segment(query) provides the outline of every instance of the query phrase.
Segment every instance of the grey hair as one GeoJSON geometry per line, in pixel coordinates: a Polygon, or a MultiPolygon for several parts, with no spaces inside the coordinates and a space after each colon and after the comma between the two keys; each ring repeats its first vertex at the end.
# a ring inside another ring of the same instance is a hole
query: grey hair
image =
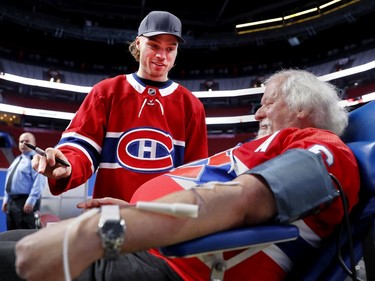
{"type": "Polygon", "coordinates": [[[277,89],[275,93],[283,96],[290,110],[296,112],[303,110],[309,113],[309,117],[312,123],[318,128],[329,130],[340,136],[344,131],[348,124],[348,114],[347,110],[339,105],[340,100],[337,89],[333,84],[319,80],[319,78],[313,74],[305,70],[289,69],[281,70],[270,76],[265,82],[265,84],[276,81],[277,89]]]}

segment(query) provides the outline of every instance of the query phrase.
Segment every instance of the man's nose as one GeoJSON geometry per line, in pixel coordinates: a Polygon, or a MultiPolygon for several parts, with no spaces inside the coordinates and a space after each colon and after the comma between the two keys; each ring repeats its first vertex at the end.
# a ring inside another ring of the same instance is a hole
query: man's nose
{"type": "Polygon", "coordinates": [[[257,111],[256,111],[254,116],[255,120],[259,121],[264,118],[265,118],[265,115],[263,110],[261,106],[257,111]]]}
{"type": "Polygon", "coordinates": [[[162,50],[159,50],[156,55],[158,58],[162,58],[162,59],[166,58],[166,51],[162,50]]]}

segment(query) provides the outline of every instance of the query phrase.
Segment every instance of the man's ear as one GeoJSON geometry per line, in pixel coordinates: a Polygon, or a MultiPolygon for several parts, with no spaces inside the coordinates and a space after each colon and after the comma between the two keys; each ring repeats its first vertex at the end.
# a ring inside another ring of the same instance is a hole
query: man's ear
{"type": "Polygon", "coordinates": [[[135,41],[136,45],[135,43],[137,49],[140,50],[140,40],[138,36],[136,39],[136,43],[135,41]]]}
{"type": "Polygon", "coordinates": [[[304,120],[308,118],[310,114],[309,113],[307,110],[299,109],[301,110],[298,110],[297,114],[297,118],[300,120],[304,120]]]}

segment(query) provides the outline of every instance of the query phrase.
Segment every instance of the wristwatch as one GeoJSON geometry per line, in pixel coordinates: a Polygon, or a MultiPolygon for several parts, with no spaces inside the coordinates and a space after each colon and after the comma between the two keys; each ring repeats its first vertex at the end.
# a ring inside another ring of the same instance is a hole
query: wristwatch
{"type": "Polygon", "coordinates": [[[101,208],[101,216],[98,225],[98,229],[97,233],[101,239],[103,250],[104,248],[104,259],[115,259],[119,256],[122,245],[124,240],[126,229],[126,225],[124,220],[120,216],[120,209],[118,205],[102,205],[101,208]]]}

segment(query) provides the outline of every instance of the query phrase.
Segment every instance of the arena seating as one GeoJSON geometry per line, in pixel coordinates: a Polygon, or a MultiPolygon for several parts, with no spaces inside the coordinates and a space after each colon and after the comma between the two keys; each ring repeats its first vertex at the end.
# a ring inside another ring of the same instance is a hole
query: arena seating
{"type": "Polygon", "coordinates": [[[3,102],[12,105],[30,108],[43,109],[58,111],[67,112],[74,112],[79,108],[80,103],[71,101],[52,100],[52,99],[41,98],[37,96],[25,96],[18,93],[3,91],[2,96],[3,102]]]}
{"type": "MultiPolygon", "coordinates": [[[[78,108],[86,93],[82,93],[75,96],[71,93],[65,92],[66,98],[64,98],[64,92],[51,90],[42,90],[38,87],[26,89],[20,89],[21,87],[7,84],[3,85],[3,81],[0,82],[2,102],[7,104],[35,108],[68,112],[75,112],[78,108]]],[[[202,101],[205,107],[207,117],[237,116],[242,115],[254,114],[259,102],[259,97],[255,96],[236,98],[216,98],[203,98],[202,101]]],[[[241,124],[242,128],[240,130],[223,128],[221,131],[219,126],[212,128],[209,125],[209,131],[208,141],[210,154],[215,153],[225,148],[230,147],[254,137],[254,132],[256,126],[252,125],[250,129],[246,129],[249,123],[245,124],[241,124]]],[[[6,59],[0,58],[0,62],[4,72],[12,74],[24,76],[30,78],[43,79],[43,73],[48,69],[44,67],[33,65],[27,65],[6,59]]],[[[231,90],[246,89],[250,87],[251,82],[259,76],[248,75],[228,78],[214,78],[220,85],[220,90],[231,90]]],[[[85,86],[91,86],[107,76],[66,71],[62,71],[66,83],[85,86]]],[[[56,126],[53,130],[35,129],[39,147],[45,147],[56,145],[65,123],[56,126]]],[[[370,49],[359,53],[353,54],[348,58],[352,66],[363,64],[375,60],[375,49],[370,49]]],[[[369,84],[349,87],[345,90],[345,96],[354,99],[363,94],[375,90],[375,83],[367,83],[369,84]]],[[[316,65],[306,66],[307,69],[318,75],[324,75],[330,73],[334,67],[340,60],[337,59],[316,65]]],[[[193,91],[199,91],[201,83],[205,81],[205,76],[200,79],[175,80],[193,91]]],[[[13,127],[7,126],[0,129],[11,133],[13,137],[17,138],[22,131],[21,127],[13,127]]]]}

